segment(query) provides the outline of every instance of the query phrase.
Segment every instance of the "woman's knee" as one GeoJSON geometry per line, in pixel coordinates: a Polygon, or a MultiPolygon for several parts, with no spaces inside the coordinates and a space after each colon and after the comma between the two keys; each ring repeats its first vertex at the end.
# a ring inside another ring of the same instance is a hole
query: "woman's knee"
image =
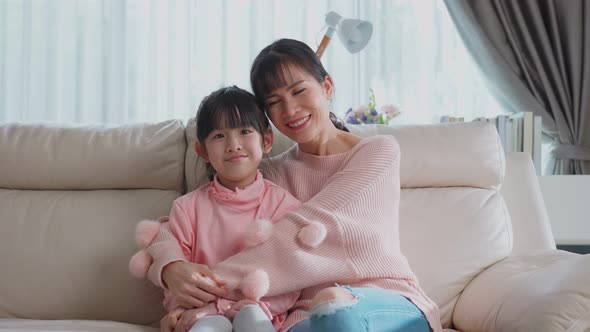
{"type": "Polygon", "coordinates": [[[357,299],[346,289],[338,287],[328,287],[318,292],[314,297],[311,304],[311,310],[314,310],[318,305],[323,303],[335,301],[342,302],[348,301],[353,302],[357,299]]]}
{"type": "Polygon", "coordinates": [[[356,296],[352,294],[347,288],[331,287],[318,292],[312,301],[311,307],[310,326],[312,331],[363,331],[362,324],[364,324],[357,309],[359,302],[356,296]]]}

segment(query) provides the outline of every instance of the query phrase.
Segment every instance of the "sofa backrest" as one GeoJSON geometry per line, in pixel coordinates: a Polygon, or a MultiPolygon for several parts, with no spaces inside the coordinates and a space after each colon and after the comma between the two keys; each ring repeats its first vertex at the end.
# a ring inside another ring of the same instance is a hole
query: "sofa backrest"
{"type": "Polygon", "coordinates": [[[556,245],[536,173],[531,159],[530,154],[521,152],[512,152],[506,154],[506,173],[505,180],[500,192],[505,199],[507,205],[512,219],[514,243],[512,254],[526,254],[534,251],[555,249],[556,245]]]}
{"type": "Polygon", "coordinates": [[[163,314],[162,291],[147,281],[131,278],[127,267],[129,258],[137,250],[133,242],[135,225],[142,219],[152,219],[168,214],[172,203],[184,190],[184,166],[186,146],[184,126],[179,120],[160,123],[113,127],[101,126],[78,126],[0,124],[0,267],[0,318],[69,319],[87,319],[110,320],[141,324],[157,323],[163,314]]]}
{"type": "MultiPolygon", "coordinates": [[[[490,123],[464,123],[433,125],[392,127],[376,125],[350,126],[350,131],[362,137],[379,134],[390,134],[396,137],[401,147],[401,174],[400,231],[402,248],[425,291],[441,308],[443,325],[448,327],[451,323],[452,314],[457,298],[469,282],[487,267],[508,256],[512,248],[512,228],[509,214],[499,190],[504,179],[505,159],[496,130],[490,123]]],[[[188,189],[192,190],[207,182],[204,163],[191,151],[196,135],[194,120],[187,123],[187,136],[188,148],[185,169],[188,189]]],[[[275,142],[271,153],[276,156],[295,144],[275,130],[275,142]]]]}

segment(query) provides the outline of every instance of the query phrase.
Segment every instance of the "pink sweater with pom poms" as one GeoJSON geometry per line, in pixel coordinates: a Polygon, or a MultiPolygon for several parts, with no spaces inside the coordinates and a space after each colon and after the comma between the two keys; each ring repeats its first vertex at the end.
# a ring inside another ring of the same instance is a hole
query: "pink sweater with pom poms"
{"type": "MultiPolygon", "coordinates": [[[[278,221],[282,215],[299,207],[301,203],[284,189],[263,178],[259,171],[254,183],[243,189],[237,188],[233,191],[221,185],[216,178],[210,183],[203,186],[198,189],[175,200],[165,230],[172,242],[160,247],[171,249],[172,256],[195,263],[213,266],[248,247],[259,245],[270,235],[272,224],[278,221]],[[255,234],[247,234],[254,230],[255,234]]],[[[272,299],[272,301],[265,301],[273,315],[273,322],[277,327],[285,320],[287,310],[291,307],[300,295],[298,290],[272,299]]],[[[170,294],[166,290],[164,305],[169,312],[176,306],[170,294]]],[[[256,293],[259,281],[255,279],[248,285],[256,293]]],[[[158,241],[157,236],[154,243],[158,241]]]]}
{"type": "MultiPolygon", "coordinates": [[[[404,255],[400,251],[399,227],[400,171],[400,150],[397,141],[391,136],[374,136],[364,139],[349,151],[335,155],[317,156],[303,152],[296,146],[282,154],[263,163],[261,168],[267,178],[287,190],[304,203],[300,208],[285,215],[276,225],[271,238],[261,245],[241,252],[215,265],[214,270],[228,285],[230,299],[240,299],[239,284],[245,275],[255,269],[265,270],[269,278],[269,290],[266,295],[270,297],[302,289],[299,299],[290,311],[283,328],[288,329],[299,321],[308,317],[307,311],[311,300],[317,292],[336,283],[359,287],[378,287],[389,290],[410,299],[425,315],[433,332],[442,331],[438,309],[436,305],[422,290],[404,255]],[[321,223],[327,232],[322,242],[314,246],[301,244],[301,230],[312,223],[321,223]]],[[[163,230],[159,236],[162,240],[150,271],[151,280],[161,285],[160,273],[164,266],[178,259],[163,247],[167,231],[163,230]]]]}

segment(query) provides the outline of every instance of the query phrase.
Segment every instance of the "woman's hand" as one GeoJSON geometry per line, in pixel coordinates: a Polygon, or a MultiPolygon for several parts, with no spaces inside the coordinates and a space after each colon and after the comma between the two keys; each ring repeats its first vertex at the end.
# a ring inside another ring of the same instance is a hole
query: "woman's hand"
{"type": "Polygon", "coordinates": [[[165,266],[162,272],[162,278],[165,284],[175,299],[177,304],[185,308],[199,308],[214,300],[218,297],[223,297],[227,291],[221,287],[226,284],[219,277],[212,273],[208,266],[200,264],[191,263],[183,261],[176,261],[165,266]]]}
{"type": "Polygon", "coordinates": [[[272,322],[272,315],[267,305],[263,302],[244,299],[237,302],[232,305],[231,308],[226,311],[224,315],[231,321],[233,321],[233,320],[242,308],[247,305],[258,305],[268,317],[272,322]]]}

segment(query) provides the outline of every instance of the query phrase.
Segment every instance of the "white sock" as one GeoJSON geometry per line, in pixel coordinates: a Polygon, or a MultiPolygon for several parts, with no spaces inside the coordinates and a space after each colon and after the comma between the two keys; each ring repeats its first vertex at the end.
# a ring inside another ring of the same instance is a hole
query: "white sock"
{"type": "Polygon", "coordinates": [[[274,332],[275,330],[271,322],[268,317],[261,308],[257,305],[248,305],[243,307],[233,321],[234,332],[274,332]]]}
{"type": "Polygon", "coordinates": [[[207,316],[200,319],[189,329],[189,332],[232,332],[232,324],[229,319],[224,316],[218,315],[212,316],[207,316]]]}

